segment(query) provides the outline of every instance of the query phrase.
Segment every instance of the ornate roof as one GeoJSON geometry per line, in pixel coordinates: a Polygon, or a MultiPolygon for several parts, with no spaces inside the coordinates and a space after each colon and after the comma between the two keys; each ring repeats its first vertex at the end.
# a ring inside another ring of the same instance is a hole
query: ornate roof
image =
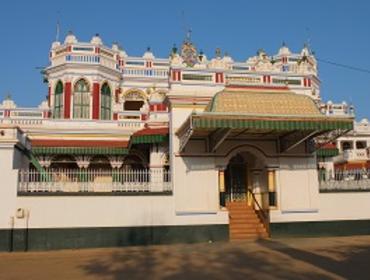
{"type": "Polygon", "coordinates": [[[214,97],[208,105],[205,111],[207,112],[228,113],[236,113],[252,115],[258,115],[305,116],[318,116],[322,115],[317,106],[312,99],[306,96],[297,94],[287,91],[261,91],[245,90],[225,89],[214,96],[214,97]]]}

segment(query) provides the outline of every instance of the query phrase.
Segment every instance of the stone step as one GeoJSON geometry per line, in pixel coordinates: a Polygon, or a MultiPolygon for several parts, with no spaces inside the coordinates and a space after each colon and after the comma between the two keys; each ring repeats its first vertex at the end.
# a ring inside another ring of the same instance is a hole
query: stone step
{"type": "Polygon", "coordinates": [[[264,225],[253,207],[249,206],[244,202],[234,202],[227,205],[229,213],[229,232],[230,240],[250,240],[262,238],[268,238],[268,234],[266,229],[264,225]]]}
{"type": "Polygon", "coordinates": [[[261,222],[259,218],[258,217],[248,216],[230,216],[229,219],[230,222],[235,222],[242,223],[250,221],[252,222],[254,221],[259,223],[261,222]]]}
{"type": "Polygon", "coordinates": [[[250,240],[264,238],[268,238],[267,232],[266,234],[262,233],[260,234],[238,234],[230,235],[230,239],[231,241],[244,240],[250,240]]]}
{"type": "Polygon", "coordinates": [[[229,226],[231,230],[240,229],[251,229],[249,228],[256,229],[265,229],[265,226],[263,224],[259,223],[257,224],[230,224],[229,226]]]}

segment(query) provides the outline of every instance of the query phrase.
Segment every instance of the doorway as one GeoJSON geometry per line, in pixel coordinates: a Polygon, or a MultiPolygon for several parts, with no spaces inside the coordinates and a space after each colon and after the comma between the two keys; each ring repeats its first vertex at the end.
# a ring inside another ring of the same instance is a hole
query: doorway
{"type": "Polygon", "coordinates": [[[247,167],[247,163],[245,159],[242,155],[238,154],[231,159],[226,169],[225,174],[225,200],[229,202],[242,201],[247,201],[248,176],[247,167]]]}

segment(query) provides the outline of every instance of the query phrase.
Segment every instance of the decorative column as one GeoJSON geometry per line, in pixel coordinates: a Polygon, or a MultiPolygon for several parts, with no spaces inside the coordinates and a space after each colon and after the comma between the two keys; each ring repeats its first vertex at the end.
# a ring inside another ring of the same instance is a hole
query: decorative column
{"type": "Polygon", "coordinates": [[[157,144],[152,144],[150,148],[150,160],[149,164],[150,168],[150,191],[157,192],[162,192],[165,190],[164,187],[165,182],[164,181],[164,165],[166,158],[165,148],[163,145],[159,144],[155,143],[157,144]]]}
{"type": "Polygon", "coordinates": [[[268,179],[268,183],[269,201],[269,206],[271,207],[275,207],[277,206],[276,189],[275,170],[273,169],[268,169],[267,171],[268,179]]]}
{"type": "MultiPolygon", "coordinates": [[[[79,182],[88,182],[88,174],[86,169],[87,169],[90,163],[90,161],[92,157],[90,156],[83,155],[81,156],[77,156],[75,157],[77,165],[78,165],[79,169],[79,182]]],[[[88,185],[85,186],[81,185],[81,190],[86,191],[88,191],[88,185]]]]}
{"type": "Polygon", "coordinates": [[[252,191],[258,203],[261,207],[265,207],[263,205],[262,195],[261,184],[261,170],[259,169],[255,169],[253,170],[252,171],[252,187],[253,187],[252,191]]]}
{"type": "Polygon", "coordinates": [[[69,119],[71,116],[71,95],[72,85],[70,81],[69,81],[65,83],[64,100],[64,117],[65,119],[69,119]]]}
{"type": "Polygon", "coordinates": [[[92,107],[93,105],[92,118],[95,119],[99,119],[100,111],[100,85],[99,83],[95,81],[93,84],[93,89],[92,96],[93,94],[92,107]]]}
{"type": "Polygon", "coordinates": [[[225,208],[226,204],[225,185],[225,170],[224,168],[220,168],[219,171],[219,187],[220,199],[220,203],[221,209],[224,208],[225,208]]]}
{"type": "Polygon", "coordinates": [[[123,174],[119,172],[119,170],[122,166],[124,161],[124,156],[116,155],[112,155],[108,157],[112,168],[112,179],[113,183],[122,182],[124,181],[123,174]]]}
{"type": "Polygon", "coordinates": [[[90,164],[91,156],[81,155],[82,156],[77,156],[75,157],[76,161],[77,164],[80,169],[84,169],[88,168],[89,164],[90,164]]]}
{"type": "Polygon", "coordinates": [[[41,155],[36,157],[38,158],[37,159],[42,167],[47,169],[48,168],[50,167],[51,163],[51,156],[41,155]]]}

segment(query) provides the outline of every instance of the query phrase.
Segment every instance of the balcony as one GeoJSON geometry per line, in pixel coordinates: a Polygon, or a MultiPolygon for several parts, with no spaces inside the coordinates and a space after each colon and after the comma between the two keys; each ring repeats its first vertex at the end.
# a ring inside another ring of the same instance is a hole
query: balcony
{"type": "Polygon", "coordinates": [[[336,170],[334,173],[326,170],[319,170],[319,186],[320,192],[347,192],[366,191],[370,191],[370,169],[357,169],[355,170],[336,170]]]}
{"type": "Polygon", "coordinates": [[[339,155],[334,158],[334,162],[338,162],[355,161],[365,161],[370,160],[369,151],[366,149],[358,149],[354,150],[350,149],[352,150],[346,150],[342,152],[343,153],[339,155]]]}
{"type": "Polygon", "coordinates": [[[170,179],[170,171],[160,168],[154,169],[132,170],[121,170],[119,169],[113,170],[66,169],[46,170],[42,172],[35,170],[19,170],[18,187],[18,195],[89,195],[93,194],[100,195],[113,195],[172,194],[172,185],[170,179]]]}

